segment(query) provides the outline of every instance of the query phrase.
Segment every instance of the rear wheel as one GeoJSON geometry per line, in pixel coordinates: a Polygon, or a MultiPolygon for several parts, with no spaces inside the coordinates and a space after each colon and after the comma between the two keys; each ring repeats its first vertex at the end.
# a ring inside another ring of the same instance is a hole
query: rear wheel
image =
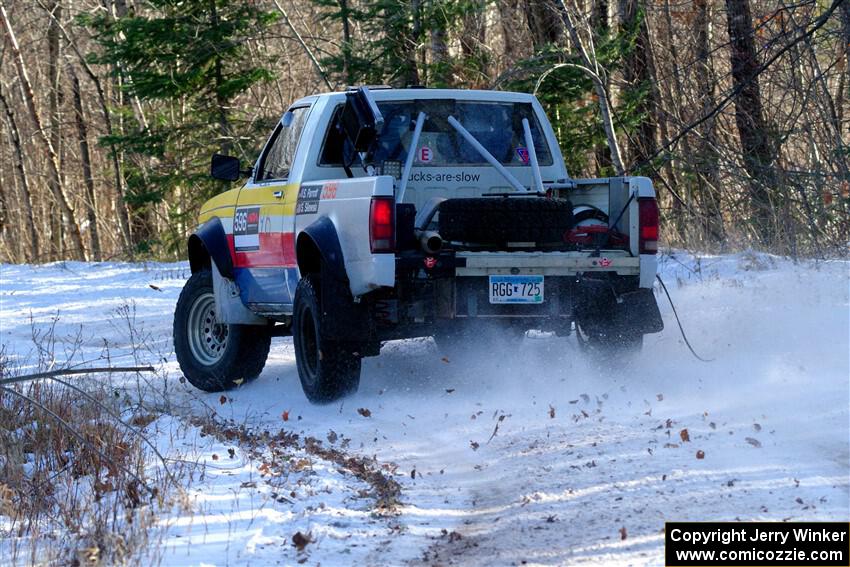
{"type": "Polygon", "coordinates": [[[359,385],[361,370],[361,360],[345,342],[328,340],[324,335],[319,292],[319,278],[314,275],[308,275],[300,280],[295,293],[293,320],[293,339],[296,356],[296,364],[304,393],[312,403],[329,403],[355,392],[359,385]]]}
{"type": "Polygon", "coordinates": [[[189,382],[196,387],[207,392],[216,392],[230,389],[254,379],[261,373],[268,355],[271,337],[270,326],[226,324],[218,321],[214,298],[211,271],[203,270],[192,275],[185,285],[179,297],[175,311],[173,330],[175,353],[182,372],[189,382]]]}

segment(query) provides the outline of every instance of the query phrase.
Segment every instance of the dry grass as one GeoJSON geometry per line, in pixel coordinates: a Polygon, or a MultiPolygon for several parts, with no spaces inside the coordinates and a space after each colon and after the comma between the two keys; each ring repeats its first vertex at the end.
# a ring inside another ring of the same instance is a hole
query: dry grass
{"type": "MultiPolygon", "coordinates": [[[[153,560],[148,545],[160,530],[154,526],[157,513],[180,499],[180,490],[164,463],[157,463],[157,452],[149,446],[141,431],[158,417],[138,407],[133,411],[126,406],[125,398],[105,382],[87,380],[74,385],[84,387],[86,396],[68,386],[48,381],[0,385],[0,537],[2,554],[14,564],[110,565],[137,564],[143,555],[147,564],[153,560]]],[[[53,333],[50,329],[42,334],[34,333],[36,366],[40,371],[53,366],[53,333]]],[[[19,368],[11,362],[0,346],[0,380],[20,375],[19,368]]]]}

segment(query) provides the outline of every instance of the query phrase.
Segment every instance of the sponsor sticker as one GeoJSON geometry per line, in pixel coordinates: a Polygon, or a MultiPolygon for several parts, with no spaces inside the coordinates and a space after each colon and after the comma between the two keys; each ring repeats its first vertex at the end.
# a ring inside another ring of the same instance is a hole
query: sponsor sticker
{"type": "Polygon", "coordinates": [[[518,147],[516,150],[518,156],[524,165],[528,165],[530,160],[528,149],[525,147],[518,147]]]}
{"type": "Polygon", "coordinates": [[[318,212],[319,204],[323,190],[324,185],[303,185],[299,188],[295,211],[295,215],[308,214],[314,214],[318,212]]]}
{"type": "Polygon", "coordinates": [[[419,147],[418,157],[420,162],[424,163],[428,163],[432,162],[434,157],[433,152],[430,147],[426,146],[419,147]]]}
{"type": "Polygon", "coordinates": [[[324,185],[322,191],[320,199],[323,200],[335,199],[337,191],[338,186],[336,182],[329,182],[324,185]]]}
{"type": "Polygon", "coordinates": [[[602,267],[608,267],[610,266],[612,262],[609,258],[605,257],[602,257],[599,261],[599,265],[602,267]]]}
{"type": "Polygon", "coordinates": [[[233,223],[234,245],[235,250],[240,251],[254,251],[259,249],[260,207],[244,207],[235,209],[233,223]]]}

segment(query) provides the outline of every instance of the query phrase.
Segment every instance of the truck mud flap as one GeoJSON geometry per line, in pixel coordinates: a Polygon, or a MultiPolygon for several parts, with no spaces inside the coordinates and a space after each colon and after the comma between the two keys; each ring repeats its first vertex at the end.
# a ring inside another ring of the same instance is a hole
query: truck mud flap
{"type": "Polygon", "coordinates": [[[620,295],[615,317],[617,324],[621,329],[643,333],[656,333],[662,331],[664,327],[663,321],[653,291],[647,288],[642,288],[638,290],[620,295]]]}
{"type": "Polygon", "coordinates": [[[610,320],[611,326],[624,332],[638,332],[643,334],[660,332],[664,327],[660,312],[652,288],[641,288],[616,295],[610,283],[602,280],[583,279],[576,295],[576,313],[579,318],[585,317],[592,318],[599,317],[610,320]]]}

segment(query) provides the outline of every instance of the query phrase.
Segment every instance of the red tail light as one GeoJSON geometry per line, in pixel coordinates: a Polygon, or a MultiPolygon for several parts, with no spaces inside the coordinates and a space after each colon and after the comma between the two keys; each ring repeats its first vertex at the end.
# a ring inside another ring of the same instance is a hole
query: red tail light
{"type": "Polygon", "coordinates": [[[374,197],[371,202],[370,217],[370,244],[372,253],[387,252],[392,252],[395,247],[394,211],[395,205],[393,198],[389,197],[374,197]]]}
{"type": "Polygon", "coordinates": [[[655,254],[658,249],[659,225],[659,213],[657,203],[654,198],[638,198],[639,214],[639,254],[655,254]]]}

